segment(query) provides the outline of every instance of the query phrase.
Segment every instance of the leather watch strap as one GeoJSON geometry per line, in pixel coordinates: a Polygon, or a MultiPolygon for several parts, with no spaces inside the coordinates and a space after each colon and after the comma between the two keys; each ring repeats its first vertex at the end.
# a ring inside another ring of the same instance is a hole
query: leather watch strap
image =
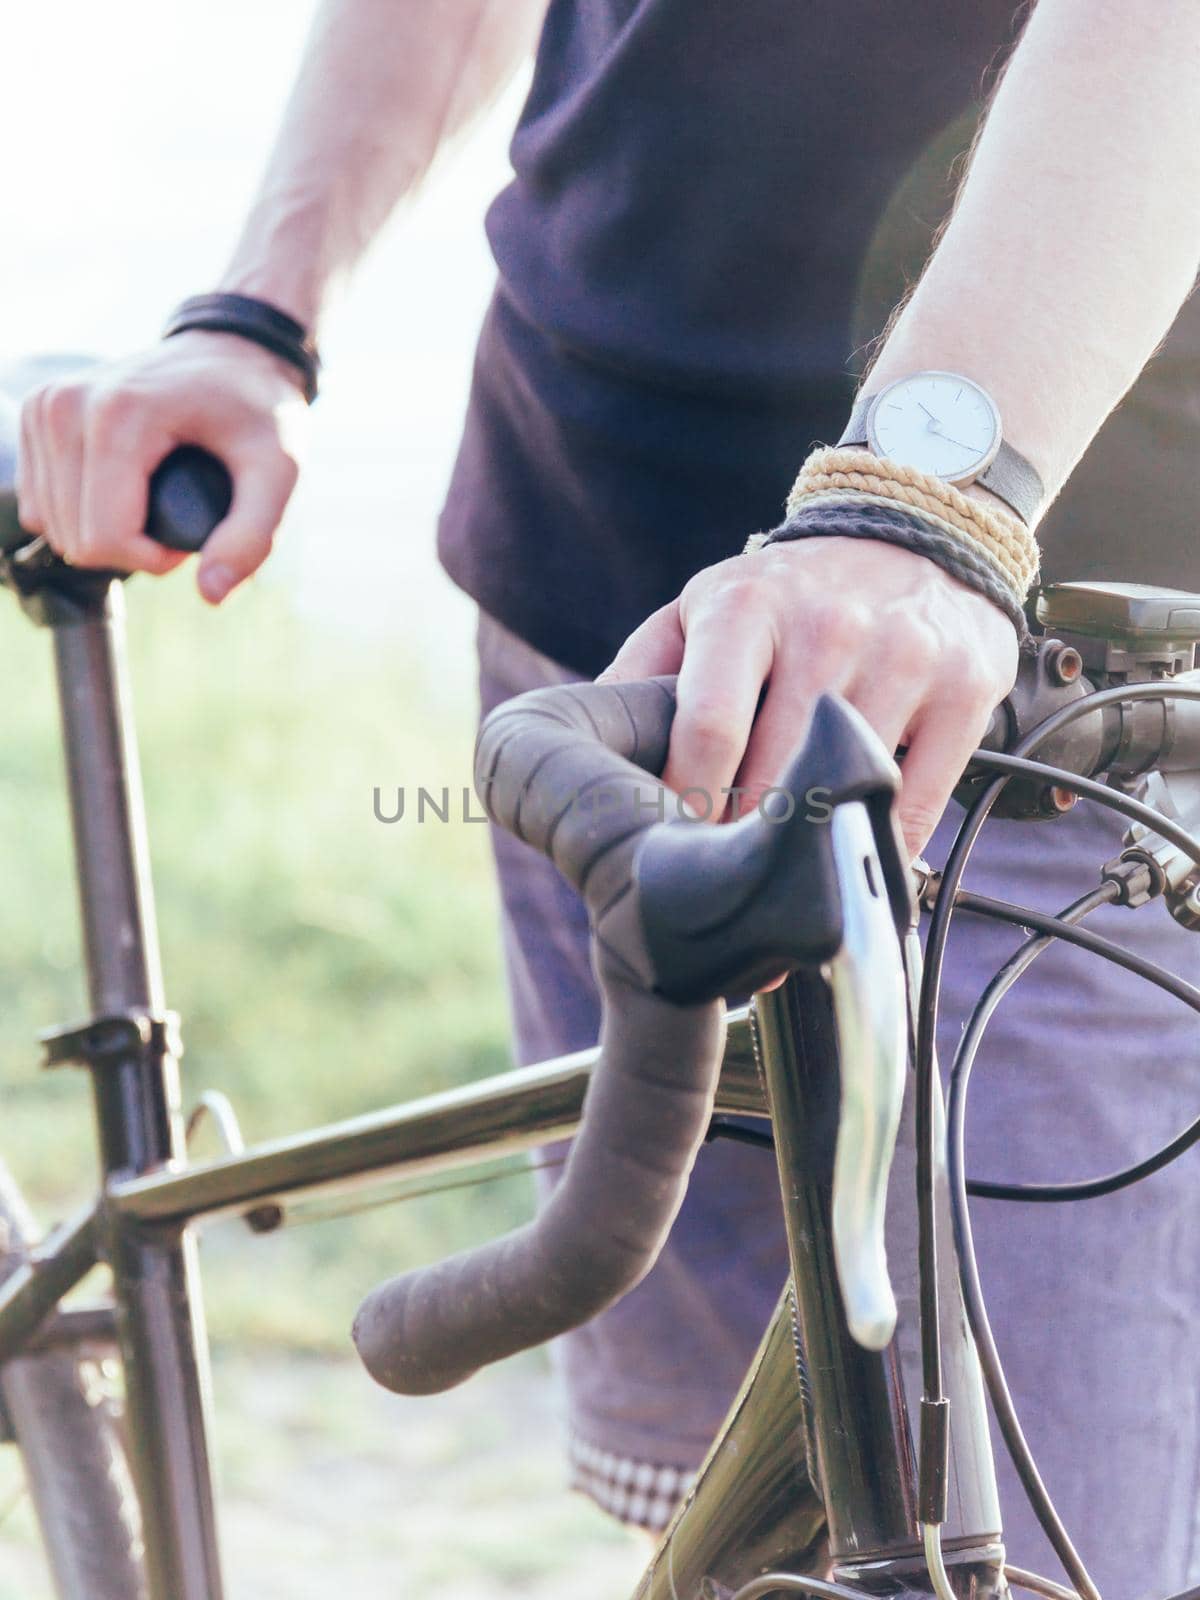
{"type": "Polygon", "coordinates": [[[1039,474],[1027,459],[1002,439],[999,449],[991,464],[978,476],[977,481],[1008,504],[1027,525],[1032,524],[1045,497],[1045,488],[1039,474]]]}
{"type": "Polygon", "coordinates": [[[860,393],[855,399],[849,419],[838,444],[847,446],[868,445],[867,418],[876,395],[860,393]]]}
{"type": "MultiPolygon", "coordinates": [[[[992,463],[975,480],[1006,503],[1028,525],[1032,524],[1045,497],[1045,489],[1039,474],[1027,459],[1002,439],[998,452],[992,463]]],[[[875,394],[860,394],[854,404],[846,427],[838,443],[846,446],[869,445],[867,421],[875,394]]]]}

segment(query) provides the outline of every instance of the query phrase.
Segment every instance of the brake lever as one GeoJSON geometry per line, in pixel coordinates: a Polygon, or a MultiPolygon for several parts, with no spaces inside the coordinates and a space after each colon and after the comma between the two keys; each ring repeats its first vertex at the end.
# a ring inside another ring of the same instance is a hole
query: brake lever
{"type": "Polygon", "coordinates": [[[834,1256],[849,1329],[856,1342],[870,1350],[883,1350],[895,1332],[897,1309],[888,1271],[885,1240],[885,1213],[888,1184],[901,1113],[907,1067],[908,1015],[902,954],[869,813],[862,802],[839,805],[831,816],[832,852],[841,900],[844,929],[843,945],[826,966],[832,993],[841,1077],[841,1107],[834,1163],[832,1212],[834,1256]]]}

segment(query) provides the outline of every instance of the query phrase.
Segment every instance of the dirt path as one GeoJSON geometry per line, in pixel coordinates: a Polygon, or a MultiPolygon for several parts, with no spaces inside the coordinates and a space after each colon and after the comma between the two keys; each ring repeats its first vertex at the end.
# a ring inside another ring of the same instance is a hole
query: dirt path
{"type": "MultiPolygon", "coordinates": [[[[635,1541],[582,1499],[564,1491],[553,1389],[540,1364],[528,1360],[482,1377],[450,1396],[405,1402],[377,1391],[348,1361],[218,1356],[215,1373],[221,1503],[230,1600],[425,1600],[621,1600],[630,1593],[642,1562],[635,1541]]],[[[0,1600],[52,1600],[27,1504],[18,1504],[0,1527],[0,1600]]],[[[12,1499],[16,1478],[8,1452],[0,1452],[0,1519],[12,1499]]]]}

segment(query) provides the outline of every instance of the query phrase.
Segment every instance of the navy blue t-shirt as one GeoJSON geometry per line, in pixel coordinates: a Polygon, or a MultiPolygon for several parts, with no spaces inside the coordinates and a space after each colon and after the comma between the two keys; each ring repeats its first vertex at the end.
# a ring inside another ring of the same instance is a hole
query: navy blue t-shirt
{"type": "MultiPolygon", "coordinates": [[[[515,178],[491,206],[486,225],[498,267],[497,291],[483,328],[461,450],[441,521],[439,547],[448,572],[492,614],[543,652],[580,671],[598,671],[637,622],[675,596],[691,573],[738,550],[749,533],[777,522],[793,476],[814,440],[836,440],[845,422],[862,353],[921,266],[953,193],[955,160],[970,144],[981,105],[1018,33],[1024,8],[1003,0],[553,0],[543,28],[532,86],[511,146],[515,178]]],[[[1186,314],[1114,444],[1103,435],[1077,490],[1043,526],[1047,570],[1058,576],[1125,576],[1200,586],[1193,525],[1200,503],[1199,314],[1186,314]],[[1143,495],[1152,479],[1159,497],[1148,530],[1143,495]]]]}

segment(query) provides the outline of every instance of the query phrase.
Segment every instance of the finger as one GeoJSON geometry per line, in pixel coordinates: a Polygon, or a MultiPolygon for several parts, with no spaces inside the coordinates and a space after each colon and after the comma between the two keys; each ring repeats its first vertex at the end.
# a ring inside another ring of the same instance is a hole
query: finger
{"type": "Polygon", "coordinates": [[[30,534],[44,534],[44,516],[38,485],[37,452],[33,426],[33,406],[28,402],[21,407],[19,422],[19,435],[17,469],[17,482],[18,516],[21,526],[30,534]]]}
{"type": "Polygon", "coordinates": [[[170,434],[148,423],[144,410],[136,410],[119,396],[98,396],[90,407],[87,421],[81,486],[78,543],[71,557],[78,565],[143,571],[160,576],[174,569],[186,557],[149,539],[144,533],[148,507],[148,484],[153,471],[175,444],[170,434]]]}
{"type": "Polygon", "coordinates": [[[277,450],[266,460],[260,451],[250,459],[230,458],[228,462],[235,486],[231,510],[205,544],[196,581],[201,595],[212,604],[218,604],[261,565],[268,554],[299,473],[293,459],[277,450]]]}
{"type": "Polygon", "coordinates": [[[709,599],[698,603],[687,623],[684,654],[677,689],[677,707],[664,779],[702,816],[717,820],[725,809],[728,796],[751,733],[762,688],[771,670],[775,643],[761,606],[761,592],[756,585],[727,584],[709,599]]]}
{"type": "Polygon", "coordinates": [[[629,636],[607,668],[597,677],[597,682],[629,682],[677,672],[683,657],[684,636],[679,616],[679,603],[677,599],[655,612],[629,636]]]}
{"type": "Polygon", "coordinates": [[[40,489],[48,539],[54,549],[74,560],[78,537],[79,511],[79,491],[82,451],[83,403],[82,392],[70,383],[48,386],[38,395],[36,415],[39,444],[40,489]]]}
{"type": "Polygon", "coordinates": [[[807,652],[803,662],[790,650],[777,661],[736,778],[736,791],[732,804],[734,816],[745,815],[761,804],[768,791],[779,784],[788,764],[804,739],[815,702],[822,692],[842,692],[850,669],[848,662],[832,652],[807,652]]]}
{"type": "Polygon", "coordinates": [[[944,700],[917,714],[911,724],[907,751],[902,766],[902,781],[899,802],[899,822],[911,857],[919,855],[932,834],[985,729],[990,711],[974,704],[948,704],[944,700]]]}
{"type": "Polygon", "coordinates": [[[893,755],[904,740],[910,724],[925,694],[925,686],[922,681],[894,676],[881,672],[853,680],[843,691],[846,699],[859,711],[879,736],[889,755],[893,755]]]}
{"type": "Polygon", "coordinates": [[[939,669],[940,642],[933,628],[911,606],[890,617],[883,634],[848,686],[846,696],[875,730],[891,756],[905,740],[914,717],[930,698],[936,680],[948,686],[949,699],[962,702],[970,697],[960,692],[972,686],[939,669]]]}

